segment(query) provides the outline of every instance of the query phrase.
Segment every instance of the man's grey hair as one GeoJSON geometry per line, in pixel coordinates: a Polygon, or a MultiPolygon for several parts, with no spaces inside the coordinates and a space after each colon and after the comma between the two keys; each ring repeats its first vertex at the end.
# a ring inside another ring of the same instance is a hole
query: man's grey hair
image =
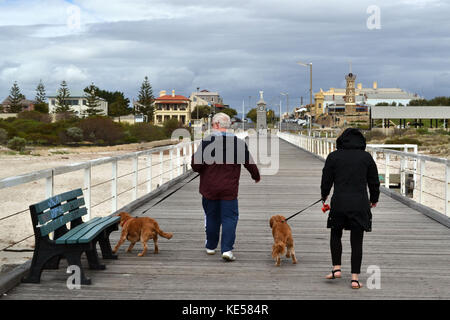
{"type": "Polygon", "coordinates": [[[228,129],[231,125],[231,120],[229,116],[227,114],[223,113],[216,113],[212,119],[212,124],[217,123],[218,123],[221,128],[228,129]]]}

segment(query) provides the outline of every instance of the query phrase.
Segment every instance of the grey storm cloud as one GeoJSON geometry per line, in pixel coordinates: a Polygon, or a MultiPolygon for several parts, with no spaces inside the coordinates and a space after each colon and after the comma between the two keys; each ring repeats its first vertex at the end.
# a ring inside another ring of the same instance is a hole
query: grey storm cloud
{"type": "Polygon", "coordinates": [[[43,1],[0,1],[0,98],[6,97],[13,82],[17,81],[26,95],[32,97],[39,79],[43,79],[49,93],[55,92],[62,80],[67,80],[72,91],[79,91],[92,82],[104,89],[124,91],[130,99],[135,98],[144,76],[148,75],[155,92],[175,89],[177,93],[187,95],[199,88],[219,91],[227,103],[240,111],[243,98],[247,106],[250,95],[252,104],[256,102],[259,90],[264,90],[265,99],[273,105],[280,101],[280,91],[289,93],[291,105],[298,104],[301,95],[306,103],[309,98],[309,69],[297,65],[296,61],[313,62],[313,91],[343,86],[350,60],[358,81],[369,87],[374,80],[382,87],[399,87],[429,98],[439,95],[449,95],[450,76],[449,5],[444,1],[432,0],[376,1],[257,1],[131,1],[73,1],[47,0],[43,1]],[[79,30],[70,30],[66,22],[68,13],[67,7],[74,5],[80,9],[81,25],[79,30]],[[370,15],[366,9],[373,4],[380,8],[381,29],[369,30],[366,23],[370,15]]]}

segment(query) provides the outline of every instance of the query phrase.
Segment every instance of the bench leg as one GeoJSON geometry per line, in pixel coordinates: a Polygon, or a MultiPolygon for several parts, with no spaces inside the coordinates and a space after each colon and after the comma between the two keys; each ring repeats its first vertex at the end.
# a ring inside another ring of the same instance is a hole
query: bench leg
{"type": "Polygon", "coordinates": [[[44,269],[59,269],[59,265],[61,257],[60,255],[57,255],[46,262],[44,266],[44,269]]]}
{"type": "Polygon", "coordinates": [[[96,248],[96,242],[94,242],[93,245],[93,249],[86,251],[87,261],[88,259],[89,268],[93,270],[102,270],[106,269],[106,266],[100,263],[96,248]]]}
{"type": "Polygon", "coordinates": [[[46,263],[51,257],[45,255],[43,252],[35,250],[32,261],[29,274],[25,277],[22,280],[23,283],[40,283],[40,280],[42,272],[46,263]]]}
{"type": "Polygon", "coordinates": [[[79,267],[80,271],[80,283],[83,285],[89,285],[91,284],[91,280],[85,276],[81,263],[81,257],[82,251],[71,251],[64,254],[67,260],[69,265],[75,265],[79,267]]]}
{"type": "Polygon", "coordinates": [[[117,255],[113,254],[109,238],[111,232],[118,230],[118,224],[114,224],[116,225],[111,226],[103,232],[103,234],[99,239],[99,243],[102,253],[103,260],[104,259],[117,259],[118,257],[117,255]]]}

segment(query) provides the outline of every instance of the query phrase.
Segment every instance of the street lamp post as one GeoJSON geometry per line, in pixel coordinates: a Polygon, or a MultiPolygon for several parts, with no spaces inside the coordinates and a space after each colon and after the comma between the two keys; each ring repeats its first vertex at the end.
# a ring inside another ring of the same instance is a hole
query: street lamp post
{"type": "Polygon", "coordinates": [[[244,132],[245,130],[245,124],[244,120],[245,116],[245,103],[243,98],[242,111],[242,128],[244,132]]]}
{"type": "MultiPolygon", "coordinates": [[[[306,64],[301,62],[296,62],[300,65],[307,67],[309,66],[310,68],[310,106],[312,112],[312,63],[310,63],[306,64]]],[[[312,117],[310,117],[310,131],[311,133],[311,129],[312,117]]]]}
{"type": "MultiPolygon", "coordinates": [[[[289,100],[288,96],[289,97],[288,93],[281,92],[280,94],[286,96],[286,108],[288,120],[289,121],[290,116],[289,115],[289,100]]],[[[290,125],[287,122],[287,125],[286,126],[290,125]]]]}
{"type": "Polygon", "coordinates": [[[279,130],[281,133],[282,129],[281,126],[282,122],[281,117],[281,105],[282,103],[280,98],[279,109],[279,115],[280,113],[279,118],[279,130]]]}
{"type": "Polygon", "coordinates": [[[199,112],[198,103],[198,99],[199,87],[197,87],[197,92],[196,101],[197,117],[197,121],[199,124],[199,112]]]}

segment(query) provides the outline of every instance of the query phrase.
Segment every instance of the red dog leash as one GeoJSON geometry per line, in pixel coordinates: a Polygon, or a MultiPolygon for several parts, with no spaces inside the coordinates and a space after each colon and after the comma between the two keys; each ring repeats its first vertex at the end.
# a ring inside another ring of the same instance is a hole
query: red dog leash
{"type": "Polygon", "coordinates": [[[313,206],[321,201],[323,202],[323,205],[322,210],[324,213],[329,210],[330,210],[330,206],[327,204],[325,204],[325,200],[324,202],[321,198],[310,205],[294,214],[284,220],[284,222],[285,222],[290,219],[294,217],[304,211],[313,206]]]}

